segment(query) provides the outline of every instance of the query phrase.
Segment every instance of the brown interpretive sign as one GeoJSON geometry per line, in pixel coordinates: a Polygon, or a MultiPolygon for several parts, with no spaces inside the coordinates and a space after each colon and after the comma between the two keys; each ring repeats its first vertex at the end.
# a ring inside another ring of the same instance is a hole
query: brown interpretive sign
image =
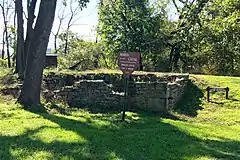
{"type": "Polygon", "coordinates": [[[124,76],[124,99],[125,99],[123,108],[122,121],[125,121],[125,112],[127,107],[128,101],[128,92],[129,76],[139,67],[140,57],[140,53],[138,52],[121,52],[119,55],[118,60],[118,64],[121,71],[123,72],[124,76]]]}
{"type": "Polygon", "coordinates": [[[118,60],[118,64],[120,69],[126,77],[127,76],[128,76],[132,74],[139,66],[140,57],[140,53],[138,52],[121,52],[119,55],[118,60]]]}

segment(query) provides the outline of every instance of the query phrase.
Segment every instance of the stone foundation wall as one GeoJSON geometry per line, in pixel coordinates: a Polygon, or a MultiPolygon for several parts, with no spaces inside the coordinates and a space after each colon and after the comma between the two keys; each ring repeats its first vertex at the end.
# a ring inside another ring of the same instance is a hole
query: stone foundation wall
{"type": "MultiPolygon", "coordinates": [[[[124,89],[122,74],[98,74],[76,75],[78,76],[70,75],[55,75],[51,74],[44,77],[43,89],[44,87],[45,89],[43,92],[44,97],[49,101],[61,101],[67,104],[72,107],[84,107],[93,108],[100,111],[104,110],[108,110],[121,111],[123,106],[124,100],[123,87],[124,89]]],[[[184,89],[187,83],[188,79],[188,75],[171,75],[157,76],[153,74],[147,75],[134,75],[130,77],[129,83],[128,110],[134,111],[139,109],[157,111],[161,112],[165,112],[176,106],[178,102],[181,98],[184,93],[184,89]]]]}
{"type": "Polygon", "coordinates": [[[171,108],[172,108],[176,106],[177,104],[181,99],[184,93],[186,85],[187,85],[187,80],[189,79],[184,79],[184,77],[180,77],[182,78],[178,78],[173,82],[168,83],[168,90],[167,97],[169,97],[168,105],[170,109],[171,108]]]}

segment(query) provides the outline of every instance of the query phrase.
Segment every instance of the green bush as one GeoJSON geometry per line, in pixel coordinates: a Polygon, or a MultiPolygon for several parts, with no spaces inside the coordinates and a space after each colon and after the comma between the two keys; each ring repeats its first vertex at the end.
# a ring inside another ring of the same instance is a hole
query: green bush
{"type": "Polygon", "coordinates": [[[79,40],[75,42],[74,41],[74,46],[72,46],[73,44],[69,46],[69,50],[68,54],[64,55],[64,54],[60,52],[60,54],[58,58],[58,63],[59,69],[67,69],[74,66],[74,70],[81,70],[79,71],[85,70],[89,70],[96,69],[101,67],[101,61],[100,63],[101,55],[101,50],[98,44],[91,42],[79,40]]]}
{"type": "Polygon", "coordinates": [[[0,67],[2,67],[6,68],[7,66],[7,60],[0,59],[0,67]]]}

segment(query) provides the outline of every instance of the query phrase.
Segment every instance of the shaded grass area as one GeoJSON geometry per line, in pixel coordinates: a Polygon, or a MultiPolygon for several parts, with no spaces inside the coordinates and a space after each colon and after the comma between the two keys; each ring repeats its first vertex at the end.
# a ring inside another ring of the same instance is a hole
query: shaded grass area
{"type": "Polygon", "coordinates": [[[183,114],[188,116],[193,117],[197,116],[197,111],[203,109],[202,104],[202,100],[204,96],[203,90],[199,89],[197,85],[192,82],[194,81],[189,81],[185,89],[185,92],[182,98],[178,104],[178,105],[175,109],[175,111],[179,113],[179,114],[183,114]]]}
{"type": "MultiPolygon", "coordinates": [[[[96,114],[73,112],[71,116],[66,116],[54,114],[41,113],[37,114],[25,111],[18,107],[11,106],[9,109],[1,109],[1,113],[9,115],[1,118],[0,155],[0,159],[195,159],[206,158],[238,159],[240,152],[240,142],[236,139],[219,134],[218,137],[206,130],[213,126],[190,124],[192,123],[171,120],[167,119],[162,119],[156,116],[151,117],[134,113],[127,113],[128,122],[122,123],[113,120],[120,117],[120,115],[115,115],[96,114]]],[[[228,128],[222,130],[226,132],[228,128]]],[[[219,131],[220,127],[215,129],[219,131]]],[[[235,134],[232,130],[231,134],[235,134]]]]}
{"type": "Polygon", "coordinates": [[[36,113],[25,110],[20,106],[14,104],[15,100],[11,97],[3,95],[0,99],[0,159],[60,159],[101,159],[105,160],[110,159],[124,159],[128,160],[137,159],[141,160],[150,159],[164,160],[169,159],[177,160],[186,159],[220,159],[233,160],[240,159],[240,105],[239,101],[240,95],[240,79],[236,77],[221,77],[192,75],[184,97],[176,109],[175,116],[168,116],[164,118],[158,114],[146,113],[137,113],[127,112],[127,121],[123,123],[117,120],[121,119],[121,113],[94,114],[81,110],[69,110],[56,106],[47,106],[47,112],[44,108],[36,107],[40,112],[36,113]],[[206,94],[204,89],[209,85],[225,87],[226,86],[230,87],[230,100],[225,100],[221,93],[213,93],[212,96],[214,103],[207,103],[205,100],[206,94]]]}

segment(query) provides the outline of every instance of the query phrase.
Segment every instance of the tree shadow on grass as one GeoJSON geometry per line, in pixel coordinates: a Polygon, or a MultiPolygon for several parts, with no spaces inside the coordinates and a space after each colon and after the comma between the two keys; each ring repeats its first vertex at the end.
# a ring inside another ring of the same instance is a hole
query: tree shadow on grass
{"type": "Polygon", "coordinates": [[[212,99],[210,95],[210,99],[209,103],[212,103],[218,105],[226,105],[228,103],[239,103],[239,100],[235,98],[234,99],[231,95],[228,99],[225,98],[225,94],[223,92],[220,97],[219,95],[221,94],[218,94],[218,97],[213,97],[212,99]]]}
{"type": "Polygon", "coordinates": [[[38,135],[43,129],[50,128],[49,126],[41,126],[36,129],[28,131],[18,136],[0,136],[0,159],[15,159],[20,158],[25,159],[30,158],[39,152],[47,152],[51,154],[47,159],[59,159],[63,158],[70,159],[115,159],[119,158],[128,160],[137,159],[186,159],[186,157],[193,158],[203,157],[206,156],[214,158],[231,159],[238,159],[240,155],[240,141],[223,141],[203,140],[192,136],[180,130],[176,127],[167,123],[162,122],[160,118],[136,114],[128,121],[124,123],[107,121],[110,117],[110,115],[103,115],[103,117],[93,117],[87,118],[81,117],[82,120],[76,120],[76,117],[65,117],[51,114],[41,113],[41,117],[58,125],[57,128],[74,133],[82,137],[84,141],[77,140],[73,142],[57,140],[50,142],[44,142],[38,135]],[[18,157],[14,156],[14,153],[19,153],[18,157]]]}
{"type": "Polygon", "coordinates": [[[185,89],[185,90],[184,94],[182,98],[175,109],[173,110],[181,114],[187,115],[188,116],[193,117],[197,116],[197,112],[198,110],[202,110],[204,108],[200,105],[202,105],[202,100],[201,100],[204,96],[204,94],[202,90],[196,85],[191,81],[188,81],[188,83],[185,89]]]}
{"type": "Polygon", "coordinates": [[[234,98],[230,98],[230,100],[234,102],[238,102],[239,100],[234,98]]]}
{"type": "Polygon", "coordinates": [[[0,113],[0,119],[8,119],[14,117],[16,115],[13,113],[9,113],[5,112],[7,113],[1,112],[0,113]]]}
{"type": "Polygon", "coordinates": [[[224,102],[219,102],[211,100],[208,102],[213,103],[219,105],[224,105],[224,102]]]}

